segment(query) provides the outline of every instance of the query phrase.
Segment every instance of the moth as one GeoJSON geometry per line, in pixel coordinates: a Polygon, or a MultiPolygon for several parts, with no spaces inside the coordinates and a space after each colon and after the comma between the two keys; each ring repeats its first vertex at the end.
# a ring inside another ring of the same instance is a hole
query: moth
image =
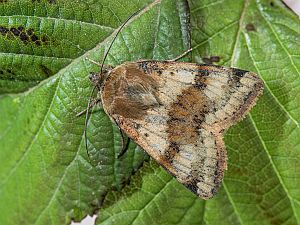
{"type": "Polygon", "coordinates": [[[221,66],[170,61],[141,60],[134,62],[127,62],[114,68],[102,70],[105,58],[104,57],[100,73],[92,76],[92,80],[100,93],[102,107],[111,120],[116,123],[123,132],[143,149],[181,183],[198,196],[204,199],[212,198],[216,193],[222,182],[227,164],[227,158],[223,136],[224,131],[232,125],[241,120],[254,105],[263,90],[263,81],[254,73],[234,68],[226,68],[221,66]]]}

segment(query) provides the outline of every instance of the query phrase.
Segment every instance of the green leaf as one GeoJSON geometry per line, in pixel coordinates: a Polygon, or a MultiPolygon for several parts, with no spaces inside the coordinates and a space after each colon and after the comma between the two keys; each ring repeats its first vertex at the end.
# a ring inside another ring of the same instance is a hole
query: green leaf
{"type": "Polygon", "coordinates": [[[194,0],[189,2],[191,27],[188,23],[189,17],[186,1],[162,0],[160,4],[153,0],[56,1],[50,0],[28,1],[22,0],[17,2],[8,0],[0,3],[0,111],[2,116],[0,122],[0,224],[69,224],[71,219],[80,220],[87,214],[91,214],[100,208],[97,224],[300,224],[300,166],[299,161],[300,147],[300,95],[300,48],[299,44],[300,20],[278,0],[248,0],[242,1],[220,0],[194,0]],[[88,124],[88,145],[90,160],[87,155],[84,142],[84,118],[75,115],[86,107],[92,86],[88,78],[90,72],[100,70],[85,57],[99,62],[118,28],[129,16],[141,8],[145,8],[128,23],[117,39],[105,63],[115,66],[127,61],[152,58],[162,60],[174,58],[189,47],[190,39],[195,49],[192,54],[192,61],[199,62],[220,59],[217,64],[236,67],[256,72],[265,82],[264,94],[247,118],[226,132],[225,141],[228,154],[228,168],[222,188],[214,199],[206,201],[197,198],[154,162],[145,162],[143,167],[132,177],[147,157],[132,141],[124,158],[116,159],[121,147],[119,130],[98,106],[94,109],[88,124]]]}

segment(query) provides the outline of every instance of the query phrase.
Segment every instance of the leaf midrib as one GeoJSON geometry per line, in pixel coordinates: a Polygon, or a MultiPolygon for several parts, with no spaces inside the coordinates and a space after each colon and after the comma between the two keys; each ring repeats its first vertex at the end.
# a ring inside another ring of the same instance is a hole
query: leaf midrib
{"type": "Polygon", "coordinates": [[[54,191],[50,200],[46,206],[41,212],[35,220],[34,224],[37,224],[42,217],[46,211],[51,205],[55,198],[60,188],[63,183],[64,179],[66,176],[69,170],[77,160],[84,138],[84,135],[82,135],[81,141],[77,149],[76,154],[73,159],[72,159],[70,163],[65,169],[63,175],[60,179],[54,191]]]}
{"type": "Polygon", "coordinates": [[[297,213],[296,212],[295,206],[293,200],[293,198],[291,197],[289,192],[285,185],[277,168],[264,141],[259,131],[253,118],[252,117],[251,113],[249,113],[249,117],[256,132],[262,145],[265,150],[268,157],[271,165],[279,181],[287,196],[291,205],[294,217],[296,218],[297,224],[300,224],[300,221],[297,213]]]}

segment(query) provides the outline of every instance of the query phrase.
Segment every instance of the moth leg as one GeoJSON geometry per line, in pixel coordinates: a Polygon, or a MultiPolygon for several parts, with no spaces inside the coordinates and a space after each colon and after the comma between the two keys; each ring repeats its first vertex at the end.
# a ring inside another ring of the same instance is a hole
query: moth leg
{"type": "Polygon", "coordinates": [[[188,50],[184,52],[180,55],[173,59],[169,60],[166,61],[170,62],[174,62],[180,59],[185,56],[190,52],[195,49],[191,48],[189,49],[188,50]]]}
{"type": "Polygon", "coordinates": [[[85,59],[96,65],[101,66],[101,64],[87,57],[85,59]]]}
{"type": "MultiPolygon", "coordinates": [[[[98,66],[101,67],[101,64],[87,57],[85,59],[98,66]]],[[[104,66],[104,70],[109,70],[113,69],[113,66],[109,65],[104,65],[103,68],[104,66]]]]}
{"type": "Polygon", "coordinates": [[[96,65],[101,67],[101,64],[87,57],[85,57],[85,59],[96,65]]]}
{"type": "MultiPolygon", "coordinates": [[[[101,64],[87,57],[85,59],[98,66],[101,67],[101,64]]],[[[113,69],[113,66],[109,65],[104,65],[103,68],[104,66],[104,70],[109,70],[113,69]]]]}
{"type": "Polygon", "coordinates": [[[99,98],[92,100],[88,108],[89,109],[86,109],[76,114],[76,118],[77,117],[81,116],[87,112],[87,110],[89,110],[93,108],[96,104],[101,103],[101,99],[99,98]]]}
{"type": "Polygon", "coordinates": [[[122,143],[122,148],[117,158],[119,159],[120,158],[125,154],[128,148],[129,140],[129,139],[125,133],[124,133],[120,127],[119,128],[119,132],[120,130],[122,140],[121,145],[122,143]]]}

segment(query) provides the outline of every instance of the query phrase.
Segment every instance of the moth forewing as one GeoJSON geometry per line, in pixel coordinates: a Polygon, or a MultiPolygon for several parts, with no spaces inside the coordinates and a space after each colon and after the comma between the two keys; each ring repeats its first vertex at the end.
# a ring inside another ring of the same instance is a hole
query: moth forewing
{"type": "Polygon", "coordinates": [[[200,197],[206,199],[213,197],[222,183],[227,158],[222,134],[225,129],[243,118],[255,103],[263,88],[263,82],[256,74],[242,70],[218,66],[179,62],[139,61],[124,63],[111,70],[101,87],[101,97],[104,110],[130,138],[143,148],[146,152],[173,175],[180,182],[200,197]]]}

